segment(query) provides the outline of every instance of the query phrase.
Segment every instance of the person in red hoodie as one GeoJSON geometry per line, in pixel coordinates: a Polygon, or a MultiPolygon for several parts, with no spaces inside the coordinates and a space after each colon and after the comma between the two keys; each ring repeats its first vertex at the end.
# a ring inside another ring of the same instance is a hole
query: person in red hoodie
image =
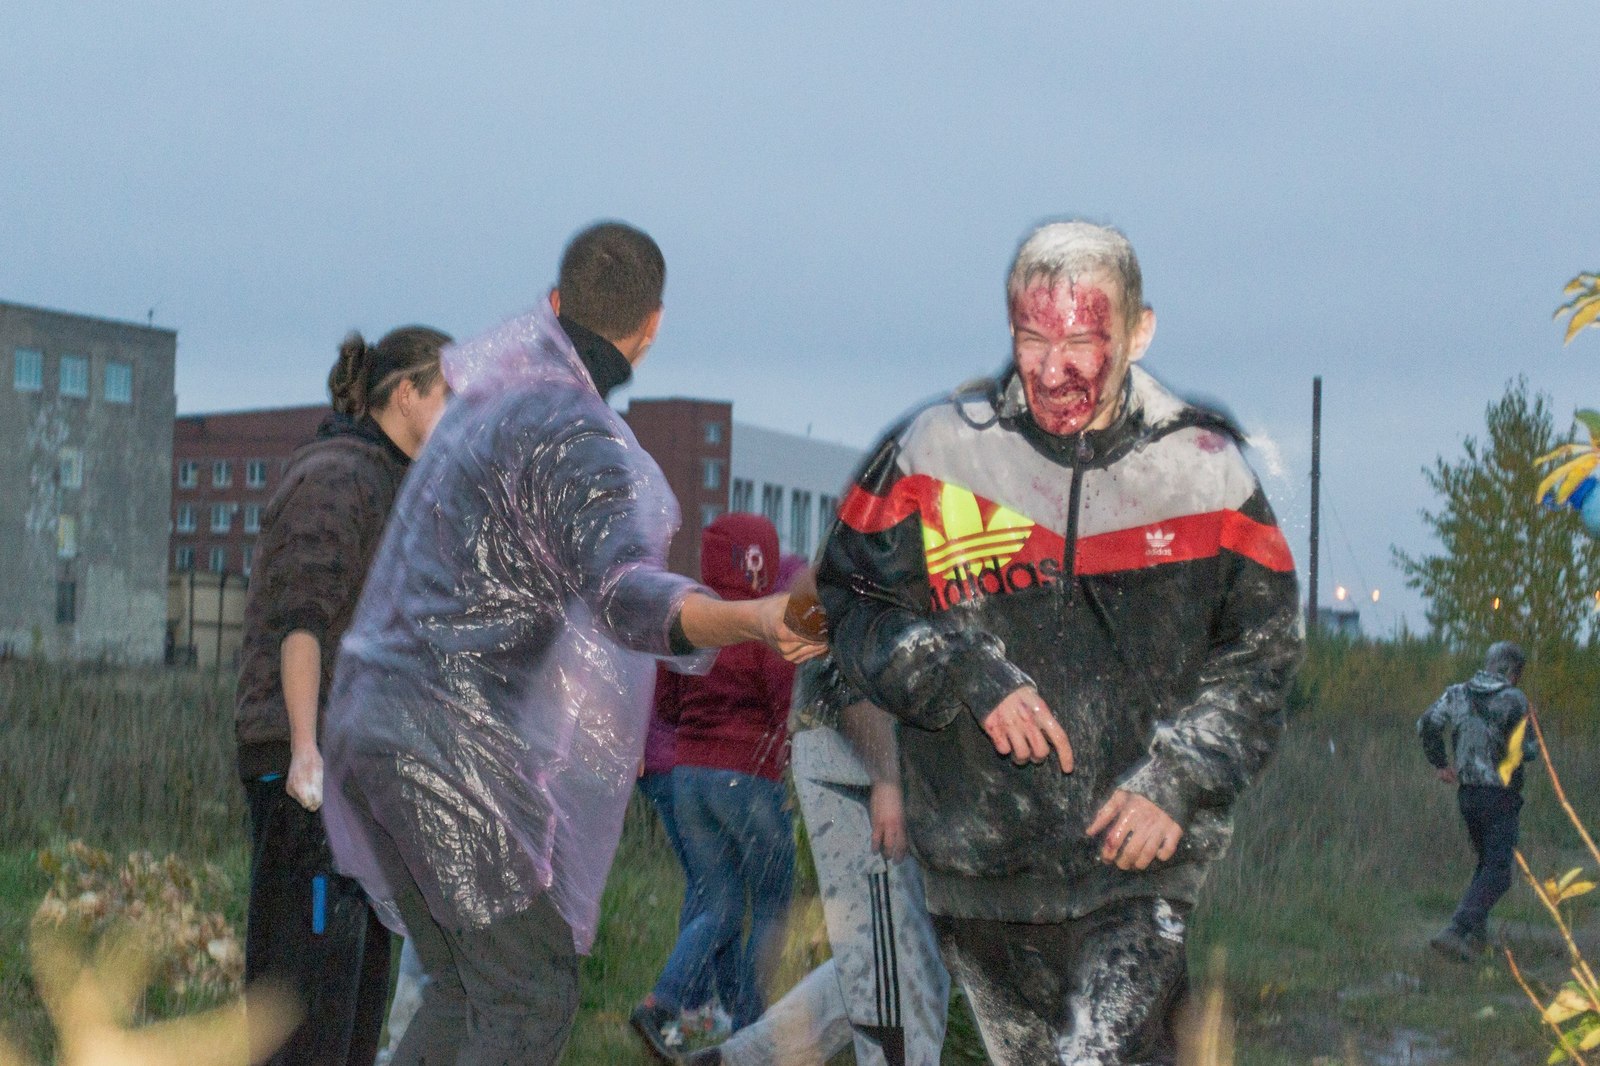
{"type": "MultiPolygon", "coordinates": [[[[737,959],[735,984],[724,1004],[736,1030],[755,1021],[764,1011],[767,985],[782,942],[793,879],[794,839],[782,776],[788,761],[787,721],[795,667],[764,645],[750,641],[721,649],[710,672],[702,677],[662,673],[656,706],[675,727],[676,765],[672,774],[674,811],[691,881],[703,895],[692,919],[685,926],[651,994],[633,1012],[630,1020],[651,1052],[667,1062],[674,1056],[661,1030],[677,1017],[693,984],[721,951],[732,951],[737,959]],[[741,943],[748,900],[750,933],[741,943]]],[[[702,533],[701,580],[726,600],[751,599],[776,591],[780,561],[777,530],[766,517],[732,512],[718,518],[702,533]]]]}

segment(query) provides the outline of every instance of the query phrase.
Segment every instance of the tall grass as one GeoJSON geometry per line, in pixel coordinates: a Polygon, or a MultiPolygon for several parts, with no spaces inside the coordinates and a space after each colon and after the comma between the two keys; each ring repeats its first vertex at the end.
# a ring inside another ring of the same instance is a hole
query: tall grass
{"type": "Polygon", "coordinates": [[[233,732],[233,677],[206,672],[63,666],[24,660],[0,665],[0,845],[36,846],[54,836],[76,836],[113,851],[137,847],[181,849],[192,857],[207,857],[242,843],[245,821],[243,794],[237,778],[233,732]]]}
{"type": "MultiPolygon", "coordinates": [[[[1213,946],[1226,947],[1231,998],[1240,1010],[1246,1045],[1284,1048],[1286,1063],[1341,1053],[1341,1040],[1373,1038],[1400,1025],[1434,1033],[1467,1062],[1530,1061],[1547,1043],[1503,969],[1449,967],[1430,953],[1425,942],[1447,920],[1472,871],[1473,861],[1452,788],[1439,782],[1422,756],[1414,721],[1448,684],[1471,675],[1480,656],[1455,656],[1427,643],[1375,644],[1334,640],[1316,642],[1300,679],[1288,732],[1273,764],[1236,810],[1236,837],[1229,854],[1213,871],[1195,916],[1192,958],[1200,961],[1213,946]]],[[[1531,664],[1524,681],[1541,710],[1556,762],[1571,795],[1593,815],[1600,814],[1600,746],[1595,743],[1594,663],[1575,658],[1555,665],[1531,664]]],[[[1543,773],[1528,768],[1521,845],[1536,870],[1563,869],[1586,861],[1543,773]]],[[[1547,979],[1561,979],[1561,957],[1531,896],[1516,885],[1493,916],[1542,968],[1547,979]]]]}
{"type": "MultiPolygon", "coordinates": [[[[1427,949],[1426,939],[1447,919],[1472,868],[1452,789],[1436,781],[1421,754],[1413,722],[1447,684],[1468,677],[1479,661],[1415,639],[1391,644],[1318,640],[1296,686],[1289,729],[1277,758],[1237,811],[1234,847],[1215,868],[1194,918],[1191,946],[1197,975],[1215,947],[1226,948],[1228,995],[1238,1013],[1240,1065],[1375,1059],[1389,1033],[1418,1030],[1472,1064],[1533,1061],[1548,1045],[1524,999],[1500,968],[1450,966],[1427,949]]],[[[230,678],[151,671],[67,669],[39,664],[0,665],[0,933],[18,932],[43,883],[28,867],[33,850],[59,834],[75,835],[113,851],[174,848],[191,858],[218,857],[242,872],[245,834],[241,795],[233,765],[230,678]]],[[[594,954],[585,963],[582,1010],[566,1062],[647,1062],[626,1024],[627,1011],[649,989],[672,944],[682,879],[649,811],[637,804],[628,813],[594,954]]],[[[1591,825],[1600,821],[1599,660],[1575,654],[1558,662],[1531,662],[1523,684],[1536,702],[1569,794],[1591,825]]],[[[1586,861],[1538,769],[1530,769],[1521,842],[1532,866],[1544,872],[1586,861]]],[[[1562,955],[1530,893],[1519,884],[1494,913],[1539,980],[1562,980],[1562,955]]],[[[812,876],[802,862],[786,975],[796,978],[825,951],[812,876]]],[[[24,1030],[42,1023],[36,1007],[16,1002],[18,951],[0,946],[0,1026],[24,1030]]],[[[981,1063],[968,1023],[957,1021],[945,1062],[981,1063]]]]}

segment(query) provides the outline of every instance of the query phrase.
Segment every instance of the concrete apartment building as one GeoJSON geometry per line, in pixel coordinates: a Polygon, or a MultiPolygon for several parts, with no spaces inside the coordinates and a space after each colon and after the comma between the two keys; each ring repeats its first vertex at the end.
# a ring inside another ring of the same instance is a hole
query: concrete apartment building
{"type": "Polygon", "coordinates": [[[775,523],[783,551],[812,556],[837,513],[838,502],[863,454],[856,448],[733,421],[731,403],[687,398],[633,400],[624,416],[640,442],[662,468],[680,503],[683,524],[671,547],[668,566],[676,572],[699,577],[700,531],[721,513],[735,511],[763,514],[775,523]]]}
{"type": "Polygon", "coordinates": [[[174,398],[175,331],[0,301],[0,485],[0,651],[58,659],[98,659],[133,662],[160,661],[163,649],[174,398]]]}
{"type": "Polygon", "coordinates": [[[840,500],[864,455],[859,448],[737,422],[733,425],[729,510],[763,514],[775,522],[783,552],[813,556],[836,516],[840,500]]]}

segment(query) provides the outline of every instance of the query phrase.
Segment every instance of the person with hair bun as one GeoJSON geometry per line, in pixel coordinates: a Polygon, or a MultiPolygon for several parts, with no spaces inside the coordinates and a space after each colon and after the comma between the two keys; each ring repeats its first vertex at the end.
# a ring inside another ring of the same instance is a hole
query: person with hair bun
{"type": "Polygon", "coordinates": [[[388,991],[390,939],[356,882],[336,874],[321,816],[323,781],[320,728],[339,641],[350,623],[369,567],[405,474],[443,413],[449,391],[441,373],[440,353],[452,338],[426,326],[396,328],[374,346],[353,331],[344,339],[328,381],[334,412],[293,458],[264,515],[258,558],[247,596],[235,718],[239,772],[248,797],[252,842],[246,954],[246,979],[273,978],[295,992],[305,1020],[269,1063],[370,1066],[376,1054],[388,991]]]}

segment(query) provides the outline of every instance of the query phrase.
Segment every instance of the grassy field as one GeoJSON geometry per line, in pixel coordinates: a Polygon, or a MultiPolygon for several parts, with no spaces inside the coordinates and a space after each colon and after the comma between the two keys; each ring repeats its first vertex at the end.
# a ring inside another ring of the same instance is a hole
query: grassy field
{"type": "MultiPolygon", "coordinates": [[[[1549,1043],[1501,960],[1470,967],[1446,962],[1427,948],[1427,939],[1447,918],[1470,872],[1470,856],[1450,789],[1436,782],[1420,756],[1412,722],[1440,688],[1471,668],[1428,645],[1318,645],[1296,691],[1290,730],[1273,766],[1241,806],[1234,849],[1214,873],[1193,924],[1191,959],[1197,983],[1220,971],[1237,1027],[1238,1064],[1528,1063],[1542,1061],[1549,1043]]],[[[44,1061],[51,1047],[48,1024],[28,981],[23,943],[27,919],[47,885],[35,856],[45,843],[72,834],[114,851],[173,848],[191,860],[216,859],[243,885],[243,814],[232,772],[228,689],[205,677],[122,671],[67,675],[44,667],[13,663],[0,670],[0,1027],[44,1061]]],[[[631,812],[604,904],[600,939],[585,966],[583,1004],[567,1063],[647,1063],[626,1023],[627,1011],[649,987],[671,947],[681,882],[664,841],[644,810],[631,812]]],[[[1593,661],[1576,657],[1560,664],[1533,664],[1526,685],[1540,707],[1567,790],[1584,815],[1595,815],[1600,788],[1593,661]]],[[[1566,975],[1562,948],[1529,890],[1519,884],[1496,911],[1499,929],[1525,969],[1552,984],[1566,975]]],[[[1540,874],[1556,873],[1589,859],[1552,800],[1545,774],[1531,772],[1523,823],[1523,851],[1540,874]]],[[[826,953],[809,872],[802,869],[785,973],[796,977],[826,953]]],[[[984,1061],[958,1002],[945,1063],[984,1061]]],[[[1581,942],[1600,954],[1584,904],[1574,903],[1581,942]]]]}

